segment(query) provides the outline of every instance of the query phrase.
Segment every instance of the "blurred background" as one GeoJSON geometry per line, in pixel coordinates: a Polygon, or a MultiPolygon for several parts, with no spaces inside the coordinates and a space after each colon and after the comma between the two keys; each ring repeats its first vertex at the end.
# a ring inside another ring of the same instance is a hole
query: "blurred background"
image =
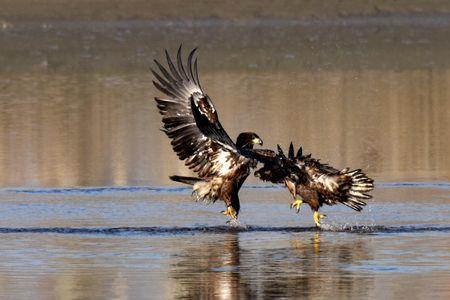
{"type": "MultiPolygon", "coordinates": [[[[186,51],[199,46],[199,73],[204,89],[213,99],[223,125],[234,139],[240,131],[256,131],[263,139],[266,147],[274,148],[278,142],[286,147],[290,141],[337,167],[363,168],[379,181],[422,181],[450,179],[450,26],[450,1],[292,1],[198,1],[191,3],[182,0],[120,1],[0,0],[0,185],[9,187],[28,186],[56,186],[169,185],[168,175],[190,173],[172,151],[167,137],[159,130],[161,123],[153,99],[158,93],[151,83],[150,67],[154,58],[163,60],[164,48],[173,54],[182,42],[186,51]]],[[[258,182],[252,177],[247,183],[258,182]]]]}

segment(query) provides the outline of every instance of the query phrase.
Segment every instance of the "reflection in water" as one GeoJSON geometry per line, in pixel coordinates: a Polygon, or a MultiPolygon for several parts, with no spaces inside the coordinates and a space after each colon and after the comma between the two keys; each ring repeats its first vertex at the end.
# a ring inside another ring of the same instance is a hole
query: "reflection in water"
{"type": "Polygon", "coordinates": [[[232,233],[223,236],[222,240],[215,238],[200,241],[193,246],[188,247],[182,251],[177,258],[177,263],[172,266],[171,278],[175,280],[177,289],[176,296],[182,298],[207,298],[218,297],[224,299],[267,297],[289,297],[312,296],[321,298],[330,297],[346,298],[350,296],[357,298],[366,296],[373,287],[373,281],[370,276],[355,276],[354,272],[345,267],[356,264],[361,260],[368,260],[372,259],[370,251],[367,247],[367,241],[357,238],[350,244],[347,238],[343,240],[320,233],[292,235],[290,244],[286,244],[287,240],[266,240],[264,248],[253,249],[251,243],[246,241],[247,246],[240,246],[240,240],[242,233],[232,233]]]}
{"type": "Polygon", "coordinates": [[[172,268],[172,277],[177,283],[176,297],[190,299],[202,299],[216,297],[222,299],[250,298],[252,296],[248,283],[241,279],[240,269],[241,269],[239,241],[237,232],[236,233],[225,234],[221,240],[216,239],[212,242],[207,240],[200,244],[193,247],[189,247],[179,254],[178,261],[172,268]]]}
{"type": "Polygon", "coordinates": [[[356,298],[367,297],[369,292],[373,286],[373,281],[370,276],[355,276],[354,272],[347,270],[345,266],[357,264],[359,260],[368,260],[373,259],[367,246],[367,241],[363,241],[359,239],[351,243],[337,239],[337,242],[329,237],[327,238],[320,233],[314,233],[309,241],[303,237],[298,237],[292,241],[293,251],[300,257],[300,261],[296,266],[302,275],[287,280],[291,286],[297,285],[298,286],[302,296],[313,295],[321,297],[330,297],[347,298],[351,296],[356,298]],[[312,276],[308,274],[316,274],[312,276]]]}
{"type": "Polygon", "coordinates": [[[223,225],[225,220],[217,218],[217,209],[205,210],[187,201],[188,193],[166,192],[137,189],[116,188],[100,191],[96,188],[72,189],[20,189],[12,191],[0,190],[0,239],[0,298],[12,299],[91,298],[99,299],[186,298],[265,298],[282,297],[400,299],[425,298],[433,294],[447,299],[450,291],[446,290],[450,266],[449,240],[450,208],[448,201],[449,185],[435,189],[411,187],[380,188],[382,192],[370,206],[371,210],[352,218],[355,214],[344,208],[334,210],[330,222],[340,232],[318,231],[310,227],[309,219],[290,212],[285,202],[271,200],[283,196],[284,191],[280,189],[270,191],[264,188],[246,189],[248,213],[242,220],[250,226],[239,228],[239,233],[223,225]]]}
{"type": "Polygon", "coordinates": [[[449,27],[435,25],[428,27],[420,23],[394,27],[384,24],[333,27],[296,24],[275,26],[262,22],[245,26],[217,25],[205,23],[202,29],[167,24],[156,27],[150,23],[112,23],[97,27],[84,22],[74,26],[56,23],[48,27],[16,25],[0,31],[0,145],[0,186],[140,185],[169,184],[168,175],[175,174],[188,175],[188,170],[175,157],[167,139],[160,131],[160,119],[152,99],[156,95],[148,68],[153,58],[162,58],[164,48],[174,49],[181,41],[191,41],[186,47],[200,45],[200,77],[207,92],[215,101],[223,124],[232,137],[244,130],[258,131],[269,148],[292,141],[339,167],[361,167],[380,180],[450,179],[450,163],[448,159],[450,116],[450,90],[449,27]]]}
{"type": "Polygon", "coordinates": [[[39,240],[29,236],[19,236],[12,238],[7,237],[2,240],[7,244],[1,248],[3,255],[0,261],[0,290],[2,299],[88,299],[122,299],[127,293],[129,283],[123,275],[123,270],[118,263],[108,263],[107,257],[119,249],[114,242],[104,241],[100,238],[86,238],[74,236],[69,238],[54,236],[41,236],[39,240]]]}

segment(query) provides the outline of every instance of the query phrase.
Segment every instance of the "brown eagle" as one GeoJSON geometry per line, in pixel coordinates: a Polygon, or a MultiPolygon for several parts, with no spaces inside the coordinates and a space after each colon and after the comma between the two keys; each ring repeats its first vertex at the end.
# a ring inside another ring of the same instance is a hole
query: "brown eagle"
{"type": "Polygon", "coordinates": [[[278,144],[278,153],[274,159],[268,160],[264,163],[263,167],[255,172],[255,176],[265,181],[269,181],[273,183],[284,183],[294,198],[291,208],[296,208],[298,213],[303,202],[308,203],[314,213],[313,215],[314,221],[317,227],[321,226],[321,221],[326,215],[317,213],[319,209],[323,204],[332,205],[341,203],[357,211],[361,211],[366,204],[363,200],[373,198],[367,193],[374,189],[373,179],[370,178],[359,169],[351,170],[348,168],[338,170],[326,164],[321,163],[319,159],[312,158],[311,154],[307,155],[302,155],[302,147],[299,148],[296,155],[294,155],[294,148],[291,142],[289,149],[288,157],[285,156],[283,151],[278,144]]]}
{"type": "Polygon", "coordinates": [[[250,132],[242,132],[234,143],[219,121],[217,112],[209,96],[205,94],[200,84],[197,69],[197,58],[193,60],[196,50],[192,50],[188,57],[186,67],[182,62],[181,45],[177,53],[176,66],[173,62],[167,51],[165,51],[168,68],[163,67],[157,60],[153,60],[161,73],[152,70],[155,79],[153,83],[158,90],[165,94],[165,98],[155,98],[159,111],[162,116],[163,130],[171,140],[172,147],[180,159],[185,161],[185,165],[197,173],[198,177],[170,176],[172,180],[183,183],[193,185],[193,194],[197,200],[210,201],[214,202],[219,199],[223,200],[226,205],[226,209],[223,213],[233,219],[237,219],[240,207],[238,193],[243,183],[250,173],[250,169],[256,167],[258,159],[263,161],[266,152],[253,150],[254,145],[263,145],[262,141],[256,133],[250,132]]]}

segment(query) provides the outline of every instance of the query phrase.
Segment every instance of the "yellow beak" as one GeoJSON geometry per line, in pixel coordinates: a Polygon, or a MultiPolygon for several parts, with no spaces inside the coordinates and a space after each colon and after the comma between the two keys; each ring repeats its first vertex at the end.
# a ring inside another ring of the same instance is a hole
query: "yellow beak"
{"type": "Polygon", "coordinates": [[[261,146],[263,145],[263,141],[259,138],[254,138],[252,141],[255,146],[257,144],[261,146]]]}

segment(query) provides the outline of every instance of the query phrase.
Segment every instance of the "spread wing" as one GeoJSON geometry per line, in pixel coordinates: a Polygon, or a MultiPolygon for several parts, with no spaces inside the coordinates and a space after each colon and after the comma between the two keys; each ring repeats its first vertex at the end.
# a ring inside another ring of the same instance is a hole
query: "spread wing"
{"type": "Polygon", "coordinates": [[[156,65],[161,73],[151,70],[155,78],[153,82],[156,88],[166,95],[165,99],[156,97],[157,106],[162,116],[163,130],[171,140],[171,144],[180,159],[185,161],[187,166],[197,172],[200,178],[208,178],[219,175],[225,175],[233,170],[236,166],[249,161],[249,159],[239,154],[236,146],[220,124],[216,110],[210,98],[203,92],[198,78],[197,59],[193,60],[196,49],[192,50],[189,55],[186,67],[184,66],[181,56],[181,45],[177,53],[176,66],[172,61],[167,51],[165,52],[168,68],[163,67],[159,62],[155,60],[156,65]]]}
{"type": "MultiPolygon", "coordinates": [[[[359,169],[350,171],[346,168],[342,170],[338,170],[332,167],[327,164],[323,164],[317,159],[312,158],[310,154],[306,156],[302,156],[302,148],[300,147],[294,159],[301,170],[304,170],[308,175],[308,185],[316,190],[323,196],[325,201],[329,204],[333,204],[340,202],[356,210],[360,211],[366,204],[363,200],[369,199],[373,196],[366,194],[374,188],[373,179],[370,178],[359,169]]],[[[289,157],[293,160],[293,148],[289,153],[289,157]]],[[[291,149],[293,147],[291,142],[291,149]]]]}
{"type": "Polygon", "coordinates": [[[277,157],[276,153],[272,150],[268,149],[252,149],[250,150],[244,150],[243,149],[242,154],[246,156],[256,160],[261,163],[267,163],[275,161],[277,157]]]}
{"type": "Polygon", "coordinates": [[[302,168],[307,173],[311,183],[316,188],[326,193],[333,193],[337,191],[340,187],[342,183],[342,179],[339,175],[339,170],[333,168],[325,164],[320,163],[318,160],[312,158],[308,157],[303,157],[298,160],[297,164],[299,164],[302,168]]]}
{"type": "MultiPolygon", "coordinates": [[[[294,162],[298,168],[295,172],[301,172],[305,179],[304,183],[325,194],[334,193],[338,190],[341,185],[341,181],[338,170],[326,164],[322,164],[318,159],[311,158],[311,154],[307,155],[302,155],[302,147],[299,148],[296,155],[294,155],[294,147],[292,141],[289,147],[288,158],[284,161],[290,162],[294,162]]],[[[278,144],[278,151],[280,156],[286,158],[280,146],[278,144]]]]}

